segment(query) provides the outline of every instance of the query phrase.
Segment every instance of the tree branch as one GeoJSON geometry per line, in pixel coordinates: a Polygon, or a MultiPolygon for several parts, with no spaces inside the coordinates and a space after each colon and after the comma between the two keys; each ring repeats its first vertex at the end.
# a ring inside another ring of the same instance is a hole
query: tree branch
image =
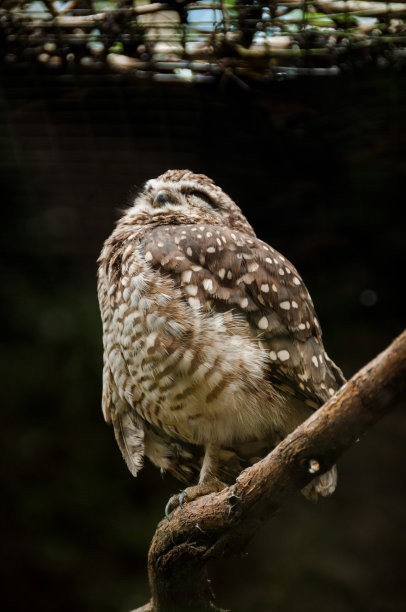
{"type": "Polygon", "coordinates": [[[150,603],[134,612],[170,612],[214,610],[213,596],[207,576],[207,564],[210,559],[228,556],[244,548],[262,522],[278,509],[286,499],[302,488],[314,477],[330,469],[344,452],[369,428],[387,413],[404,403],[406,394],[406,330],[382,353],[360,371],[331,399],[285,439],[265,458],[241,473],[234,484],[220,492],[200,498],[174,511],[169,520],[164,519],[159,523],[149,551],[148,567],[152,599],[150,603]]]}

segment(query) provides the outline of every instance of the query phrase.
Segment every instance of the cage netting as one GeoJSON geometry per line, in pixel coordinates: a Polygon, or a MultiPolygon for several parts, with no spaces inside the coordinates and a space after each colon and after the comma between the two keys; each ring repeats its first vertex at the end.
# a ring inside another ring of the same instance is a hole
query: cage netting
{"type": "Polygon", "coordinates": [[[177,0],[147,3],[143,0],[114,2],[102,0],[39,1],[25,2],[4,0],[0,8],[0,43],[2,70],[23,66],[64,73],[85,72],[123,73],[139,80],[211,82],[228,75],[242,83],[248,80],[281,80],[303,75],[332,75],[365,67],[402,69],[406,56],[406,2],[378,2],[366,0],[291,0],[284,2],[268,0],[252,0],[242,3],[232,0],[197,1],[177,0]]]}

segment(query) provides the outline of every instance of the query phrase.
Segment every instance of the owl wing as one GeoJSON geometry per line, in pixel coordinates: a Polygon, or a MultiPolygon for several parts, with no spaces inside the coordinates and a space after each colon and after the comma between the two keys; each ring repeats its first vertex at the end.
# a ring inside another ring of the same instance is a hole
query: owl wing
{"type": "Polygon", "coordinates": [[[273,383],[287,393],[303,399],[311,407],[316,408],[327,400],[345,381],[341,372],[324,351],[321,332],[312,301],[305,285],[294,266],[273,248],[257,238],[226,227],[201,223],[203,224],[158,226],[149,232],[142,242],[145,258],[149,263],[172,277],[191,307],[219,311],[232,311],[246,317],[252,333],[269,353],[269,376],[273,383]]]}
{"type": "MultiPolygon", "coordinates": [[[[104,350],[103,359],[103,379],[102,408],[104,417],[107,423],[112,424],[117,443],[131,473],[136,476],[143,464],[144,448],[144,428],[142,422],[135,419],[128,403],[120,397],[112,373],[112,366],[109,360],[108,351],[104,350]]],[[[108,334],[109,322],[114,314],[108,289],[109,287],[104,268],[100,266],[98,273],[98,294],[102,317],[104,334],[108,334]]],[[[121,354],[121,368],[125,368],[125,361],[121,354]]],[[[120,355],[117,355],[116,360],[120,360],[120,355]]]]}

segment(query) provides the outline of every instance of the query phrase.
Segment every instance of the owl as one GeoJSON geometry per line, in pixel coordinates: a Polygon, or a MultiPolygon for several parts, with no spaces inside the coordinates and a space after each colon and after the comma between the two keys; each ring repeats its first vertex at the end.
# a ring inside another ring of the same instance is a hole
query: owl
{"type": "MultiPolygon", "coordinates": [[[[343,374],[325,352],[320,328],[311,298],[296,268],[271,246],[260,240],[238,206],[207,176],[186,170],[169,170],[155,179],[149,180],[104,244],[99,260],[98,293],[103,326],[104,358],[102,406],[105,420],[113,425],[116,439],[130,472],[136,477],[145,456],[163,471],[170,473],[187,485],[181,499],[188,500],[224,488],[245,468],[263,457],[290,432],[333,395],[345,381],[343,374]]],[[[302,492],[311,499],[331,494],[336,487],[337,474],[334,466],[330,471],[314,479],[302,492]]]]}

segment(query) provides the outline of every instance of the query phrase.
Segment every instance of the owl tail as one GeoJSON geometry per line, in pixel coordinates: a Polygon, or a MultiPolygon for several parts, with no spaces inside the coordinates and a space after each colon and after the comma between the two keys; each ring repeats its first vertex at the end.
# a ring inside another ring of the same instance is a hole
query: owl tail
{"type": "Polygon", "coordinates": [[[132,475],[135,477],[143,465],[144,443],[144,430],[135,423],[134,423],[129,412],[123,412],[117,413],[115,410],[111,410],[111,418],[114,429],[115,437],[124,459],[132,475]]]}
{"type": "Polygon", "coordinates": [[[304,496],[311,501],[317,501],[319,495],[325,497],[331,495],[335,491],[337,484],[337,469],[335,465],[329,471],[313,479],[309,484],[304,487],[301,491],[304,496]]]}

